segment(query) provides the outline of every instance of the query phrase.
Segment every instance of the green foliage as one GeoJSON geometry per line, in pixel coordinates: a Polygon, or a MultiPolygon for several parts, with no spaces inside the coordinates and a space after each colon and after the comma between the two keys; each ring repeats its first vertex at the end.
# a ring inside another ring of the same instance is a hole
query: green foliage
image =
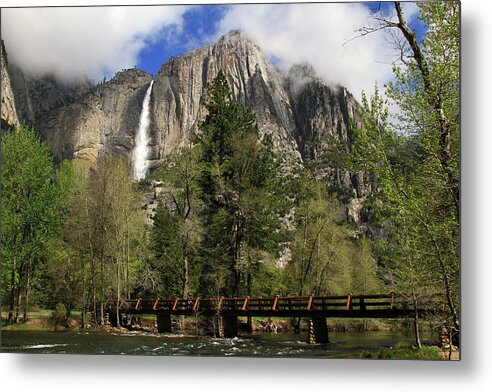
{"type": "Polygon", "coordinates": [[[258,268],[255,274],[255,278],[252,285],[252,292],[255,296],[262,297],[273,297],[277,295],[288,295],[293,294],[290,287],[288,287],[285,278],[284,269],[269,261],[259,264],[258,268]]]}
{"type": "Polygon", "coordinates": [[[356,246],[357,248],[352,259],[351,293],[375,293],[379,292],[382,285],[378,273],[378,267],[371,250],[371,244],[366,238],[362,238],[356,246]]]}
{"type": "Polygon", "coordinates": [[[55,329],[61,326],[66,327],[68,322],[67,315],[67,310],[64,304],[62,303],[57,303],[55,309],[52,314],[51,318],[51,322],[55,328],[55,329]]]}
{"type": "Polygon", "coordinates": [[[157,275],[159,280],[159,290],[155,293],[159,296],[171,298],[182,296],[183,278],[182,264],[183,256],[183,239],[180,234],[182,227],[182,223],[177,215],[172,212],[162,203],[158,206],[154,220],[151,239],[152,248],[155,259],[150,261],[152,268],[157,275]]]}
{"type": "Polygon", "coordinates": [[[56,183],[60,196],[59,210],[60,228],[58,235],[47,242],[48,254],[46,268],[46,276],[50,284],[43,290],[49,297],[48,304],[52,306],[57,302],[63,303],[69,313],[75,308],[82,308],[84,321],[86,313],[91,310],[95,321],[102,321],[101,306],[107,298],[129,296],[135,284],[136,265],[145,240],[145,230],[142,216],[136,205],[137,192],[131,178],[129,168],[123,160],[115,157],[101,157],[94,168],[82,161],[62,162],[56,173],[56,183]]]}
{"type": "Polygon", "coordinates": [[[196,213],[198,201],[198,165],[199,149],[190,145],[181,149],[177,153],[173,154],[153,173],[152,177],[164,183],[165,191],[162,196],[155,216],[152,231],[152,241],[153,257],[150,263],[160,277],[159,292],[174,296],[186,297],[192,293],[196,293],[198,284],[196,273],[199,267],[196,261],[196,248],[201,232],[196,213]]]}
{"type": "Polygon", "coordinates": [[[85,201],[86,209],[81,224],[88,229],[84,250],[90,261],[90,289],[92,301],[93,312],[97,313],[96,303],[100,304],[99,320],[102,321],[102,307],[107,299],[116,297],[120,299],[129,296],[132,289],[131,284],[133,262],[137,259],[140,248],[140,244],[143,240],[141,233],[145,231],[142,212],[138,210],[136,203],[137,194],[134,183],[131,179],[130,170],[126,162],[119,157],[105,156],[98,159],[96,166],[89,171],[87,192],[85,201]]]}
{"type": "Polygon", "coordinates": [[[250,291],[251,276],[258,266],[258,254],[262,251],[275,252],[279,250],[282,234],[280,219],[285,207],[282,202],[280,181],[277,176],[278,165],[273,153],[271,137],[267,136],[261,138],[258,131],[254,113],[233,100],[224,74],[221,70],[208,88],[206,105],[208,113],[201,125],[196,140],[200,149],[200,173],[198,181],[203,209],[201,215],[204,231],[201,243],[202,283],[202,291],[216,286],[218,282],[224,281],[224,286],[218,289],[225,295],[236,295],[240,294],[242,279],[246,278],[246,291],[250,291]]]}
{"type": "MultiPolygon", "coordinates": [[[[442,292],[446,293],[447,316],[456,326],[458,322],[459,294],[459,65],[459,2],[434,2],[419,4],[422,21],[427,24],[428,30],[420,47],[409,40],[409,55],[405,63],[394,67],[395,80],[387,86],[386,95],[401,109],[394,122],[388,115],[388,103],[382,99],[377,89],[371,99],[363,98],[364,111],[362,125],[353,129],[352,163],[354,169],[369,171],[377,180],[377,188],[371,199],[371,206],[381,222],[385,221],[390,232],[386,242],[380,249],[384,252],[379,256],[392,262],[384,262],[387,274],[386,279],[396,285],[395,289],[410,293],[415,302],[419,292],[442,292]]],[[[404,31],[406,27],[400,23],[400,30],[404,31]]]]}
{"type": "Polygon", "coordinates": [[[434,346],[423,346],[420,348],[416,348],[405,342],[401,342],[396,344],[393,348],[384,349],[379,352],[377,356],[378,359],[395,359],[418,360],[442,360],[439,348],[434,346]]]}
{"type": "MultiPolygon", "coordinates": [[[[42,274],[42,265],[46,256],[46,243],[57,233],[58,215],[59,191],[53,182],[54,167],[49,151],[41,142],[39,138],[32,130],[23,126],[4,134],[2,138],[2,168],[1,172],[2,194],[1,206],[2,220],[2,297],[13,312],[15,308],[19,313],[21,304],[24,308],[24,315],[28,304],[27,298],[33,295],[32,288],[36,286],[42,274]],[[24,297],[23,305],[19,302],[24,297]]],[[[14,321],[11,316],[9,322],[14,321]]]]}
{"type": "Polygon", "coordinates": [[[328,196],[328,192],[325,185],[315,179],[312,173],[306,169],[299,177],[295,186],[295,229],[291,243],[292,259],[287,268],[290,289],[298,295],[327,295],[340,294],[349,292],[352,272],[351,259],[353,255],[354,249],[349,238],[350,232],[342,222],[342,214],[336,201],[328,196]]]}

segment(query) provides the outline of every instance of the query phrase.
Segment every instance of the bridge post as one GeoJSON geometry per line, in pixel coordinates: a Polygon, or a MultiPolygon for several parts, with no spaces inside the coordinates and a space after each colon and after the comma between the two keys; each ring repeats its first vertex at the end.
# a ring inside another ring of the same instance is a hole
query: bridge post
{"type": "MultiPolygon", "coordinates": [[[[113,327],[115,327],[117,326],[116,307],[114,307],[110,305],[107,310],[109,324],[113,327]]],[[[120,320],[122,316],[122,313],[120,313],[120,320]]]]}
{"type": "Polygon", "coordinates": [[[172,332],[171,317],[170,315],[158,314],[156,316],[157,329],[158,333],[168,333],[172,332]]]}
{"type": "Polygon", "coordinates": [[[238,329],[237,325],[238,321],[236,316],[220,316],[221,319],[219,323],[219,337],[222,338],[232,338],[237,336],[238,334],[238,329]]]}
{"type": "Polygon", "coordinates": [[[329,343],[328,334],[328,330],[327,325],[326,318],[322,317],[309,318],[309,330],[308,343],[312,344],[323,343],[329,343]]]}
{"type": "Polygon", "coordinates": [[[253,331],[253,318],[250,316],[248,316],[247,319],[247,329],[248,333],[252,333],[253,331]]]}

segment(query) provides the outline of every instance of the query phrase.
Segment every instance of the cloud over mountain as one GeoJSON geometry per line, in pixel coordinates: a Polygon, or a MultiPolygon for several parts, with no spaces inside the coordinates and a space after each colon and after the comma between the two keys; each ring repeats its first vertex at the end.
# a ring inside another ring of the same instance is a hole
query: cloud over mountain
{"type": "MultiPolygon", "coordinates": [[[[380,32],[354,39],[358,35],[357,30],[364,26],[374,25],[371,10],[361,3],[335,3],[319,4],[290,4],[236,5],[230,8],[220,23],[219,34],[239,28],[255,39],[264,51],[278,60],[280,66],[289,67],[294,63],[309,62],[327,82],[347,86],[359,99],[361,90],[372,93],[376,79],[380,85],[392,78],[392,62],[395,58],[395,53],[386,41],[386,35],[380,32]]],[[[413,18],[418,11],[416,5],[410,3],[406,9],[408,17],[413,18]]]]}
{"type": "Polygon", "coordinates": [[[10,61],[21,66],[24,71],[34,73],[52,73],[63,79],[73,79],[86,75],[97,80],[124,68],[132,67],[138,63],[138,54],[148,43],[162,34],[170,34],[181,29],[183,13],[189,8],[185,6],[154,6],[138,7],[74,7],[52,8],[14,8],[2,10],[2,37],[5,41],[10,61]]]}
{"type": "MultiPolygon", "coordinates": [[[[181,54],[206,42],[212,42],[221,35],[239,28],[256,40],[264,52],[272,58],[281,67],[288,68],[295,63],[309,63],[327,83],[345,85],[358,99],[362,90],[372,93],[376,79],[380,86],[392,78],[392,62],[397,57],[387,41],[387,37],[382,31],[356,39],[358,29],[375,23],[372,11],[366,3],[300,3],[294,4],[237,4],[226,6],[136,6],[102,7],[14,8],[2,10],[2,36],[5,41],[10,61],[21,66],[25,72],[54,74],[63,79],[73,79],[86,76],[99,81],[103,76],[110,77],[117,71],[137,65],[147,71],[165,62],[169,57],[181,54]],[[206,7],[213,7],[224,12],[200,13],[206,7]],[[154,65],[149,68],[149,57],[154,65]],[[139,54],[146,58],[140,62],[139,54]],[[186,12],[192,9],[197,12],[186,12]]],[[[418,8],[415,3],[403,3],[408,20],[418,15],[418,8]]],[[[383,6],[386,17],[391,18],[391,4],[383,6]]]]}

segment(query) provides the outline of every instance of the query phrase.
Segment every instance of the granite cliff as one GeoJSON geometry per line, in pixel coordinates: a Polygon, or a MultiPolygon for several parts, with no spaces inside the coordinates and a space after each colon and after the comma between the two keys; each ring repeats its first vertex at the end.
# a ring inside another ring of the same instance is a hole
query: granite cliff
{"type": "MultiPolygon", "coordinates": [[[[196,130],[205,113],[204,104],[207,85],[221,69],[226,73],[234,98],[255,111],[260,132],[272,134],[276,151],[284,160],[284,168],[288,169],[309,159],[316,161],[330,143],[350,144],[350,119],[358,121],[359,104],[344,87],[326,85],[307,64],[293,66],[288,72],[282,71],[270,63],[256,43],[239,31],[233,31],[220,38],[215,44],[203,47],[165,62],[155,76],[150,99],[150,168],[155,167],[164,157],[184,144],[196,130]]],[[[93,87],[86,83],[63,85],[52,79],[35,80],[27,77],[14,67],[9,67],[9,71],[15,103],[20,121],[33,125],[51,147],[57,159],[77,157],[94,161],[103,153],[120,153],[130,159],[145,93],[153,76],[137,69],[123,70],[109,81],[93,87]]],[[[349,215],[357,221],[360,216],[360,200],[370,193],[371,181],[362,174],[350,174],[346,170],[333,167],[322,173],[332,186],[344,192],[349,215]]],[[[4,103],[2,97],[2,120],[5,105],[11,118],[15,112],[11,97],[4,103]]]]}
{"type": "Polygon", "coordinates": [[[73,103],[42,113],[37,120],[36,129],[40,132],[42,137],[51,147],[53,152],[58,159],[73,158],[87,159],[93,162],[102,154],[106,153],[115,154],[121,153],[129,159],[134,145],[135,132],[138,127],[141,106],[146,91],[152,79],[151,75],[137,69],[130,69],[119,72],[111,81],[97,86],[77,99],[73,103]]]}
{"type": "Polygon", "coordinates": [[[0,92],[1,96],[1,129],[8,129],[11,127],[16,127],[19,125],[19,121],[15,105],[15,100],[11,85],[8,69],[7,56],[5,50],[3,40],[0,44],[0,54],[1,78],[0,82],[1,90],[0,92]]]}

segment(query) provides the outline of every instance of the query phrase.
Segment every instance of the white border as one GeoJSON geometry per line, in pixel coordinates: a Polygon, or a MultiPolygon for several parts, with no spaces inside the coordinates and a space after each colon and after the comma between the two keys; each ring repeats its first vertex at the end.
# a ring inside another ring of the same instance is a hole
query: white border
{"type": "MultiPolygon", "coordinates": [[[[100,356],[0,354],[0,369],[2,390],[48,390],[59,391],[115,390],[216,391],[319,391],[323,390],[358,391],[484,391],[490,387],[490,330],[492,326],[489,295],[492,276],[490,254],[490,243],[492,180],[490,160],[492,153],[492,130],[485,127],[491,122],[490,78],[491,65],[490,29],[491,1],[462,0],[463,71],[462,182],[462,254],[463,314],[462,361],[458,363],[431,362],[344,360],[258,359],[224,358],[100,356]]],[[[137,0],[101,1],[42,1],[0,0],[0,6],[137,4],[137,0]]],[[[150,4],[176,3],[178,2],[145,0],[139,3],[150,4]]],[[[197,2],[182,0],[180,4],[197,2]]],[[[206,3],[223,3],[211,0],[206,3]]]]}

